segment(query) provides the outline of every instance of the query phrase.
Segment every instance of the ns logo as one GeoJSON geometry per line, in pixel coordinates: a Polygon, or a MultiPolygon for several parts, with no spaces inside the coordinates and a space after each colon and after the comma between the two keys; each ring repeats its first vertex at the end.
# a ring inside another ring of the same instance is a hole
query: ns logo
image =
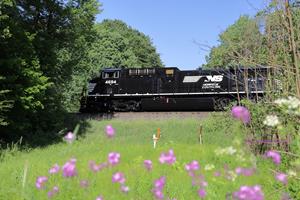
{"type": "Polygon", "coordinates": [[[203,81],[206,82],[221,82],[223,79],[223,75],[212,75],[214,76],[209,75],[204,77],[207,79],[203,81]]]}

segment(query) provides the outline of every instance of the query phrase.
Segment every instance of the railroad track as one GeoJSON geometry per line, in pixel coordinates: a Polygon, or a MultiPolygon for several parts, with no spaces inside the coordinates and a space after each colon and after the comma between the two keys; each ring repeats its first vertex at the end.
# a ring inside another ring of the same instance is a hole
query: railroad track
{"type": "Polygon", "coordinates": [[[206,111],[198,112],[199,111],[191,112],[177,112],[173,111],[175,112],[122,112],[102,113],[92,113],[94,114],[86,113],[72,113],[75,115],[79,118],[82,119],[106,120],[116,119],[127,120],[136,120],[140,119],[149,120],[155,120],[170,119],[174,118],[175,119],[182,119],[193,118],[202,119],[207,117],[211,112],[206,111]]]}

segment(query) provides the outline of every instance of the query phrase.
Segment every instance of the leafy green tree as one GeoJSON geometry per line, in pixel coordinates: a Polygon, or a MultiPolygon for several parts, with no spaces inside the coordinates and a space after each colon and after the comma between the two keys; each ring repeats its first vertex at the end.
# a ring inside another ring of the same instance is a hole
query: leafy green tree
{"type": "Polygon", "coordinates": [[[90,52],[90,56],[94,58],[93,66],[94,64],[99,69],[105,67],[163,67],[160,57],[152,43],[149,37],[125,24],[125,23],[119,20],[105,20],[101,23],[95,25],[95,29],[97,33],[94,44],[92,46],[90,52]]]}
{"type": "Polygon", "coordinates": [[[10,100],[14,102],[14,106],[6,113],[4,117],[8,122],[8,126],[0,127],[1,137],[8,140],[17,139],[22,136],[28,139],[37,133],[52,132],[59,130],[65,116],[65,107],[64,103],[65,93],[64,86],[70,84],[74,74],[79,74],[85,67],[80,58],[86,58],[87,51],[84,51],[87,47],[91,37],[91,33],[94,22],[95,16],[98,11],[99,3],[95,0],[72,0],[66,1],[62,0],[54,1],[23,1],[5,0],[0,2],[0,16],[1,28],[0,47],[1,51],[0,60],[0,73],[5,79],[1,81],[1,86],[0,90],[9,92],[5,94],[5,100],[10,100]]]}
{"type": "Polygon", "coordinates": [[[207,63],[203,66],[208,68],[215,67],[221,67],[225,68],[229,66],[236,65],[253,65],[254,63],[261,64],[266,64],[267,57],[267,53],[264,36],[260,33],[259,28],[257,21],[259,19],[253,19],[248,16],[241,16],[234,24],[230,26],[223,32],[219,36],[219,40],[220,44],[217,46],[212,48],[210,54],[206,57],[207,63]]]}
{"type": "Polygon", "coordinates": [[[21,19],[17,5],[14,1],[7,0],[0,3],[0,7],[1,15],[0,19],[1,25],[0,31],[3,33],[0,38],[0,48],[2,51],[0,57],[0,73],[5,79],[1,80],[1,90],[5,92],[4,107],[7,108],[7,101],[14,101],[14,106],[6,115],[7,120],[10,125],[23,129],[26,125],[22,123],[27,117],[28,113],[34,113],[44,108],[43,102],[45,90],[51,85],[48,81],[47,77],[43,75],[37,55],[32,42],[35,36],[35,35],[23,29],[22,26],[24,25],[21,19]],[[7,91],[11,91],[8,94],[7,91]]]}
{"type": "Polygon", "coordinates": [[[73,61],[79,58],[77,65],[73,66],[74,71],[71,78],[64,85],[61,89],[62,89],[64,107],[69,111],[78,111],[79,101],[83,87],[87,84],[88,79],[97,74],[98,74],[101,69],[107,67],[161,67],[163,66],[159,56],[149,37],[138,31],[133,29],[120,20],[105,20],[101,23],[95,24],[94,27],[84,39],[82,36],[80,41],[85,41],[81,44],[81,48],[76,47],[71,51],[64,48],[61,53],[62,57],[61,60],[69,61],[73,61]],[[73,58],[71,52],[77,52],[79,48],[79,53],[72,54],[78,56],[73,58]]]}

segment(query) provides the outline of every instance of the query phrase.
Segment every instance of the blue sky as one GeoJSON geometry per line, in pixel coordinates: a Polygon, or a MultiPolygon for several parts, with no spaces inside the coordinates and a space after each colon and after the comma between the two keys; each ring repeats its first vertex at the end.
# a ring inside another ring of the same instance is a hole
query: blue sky
{"type": "Polygon", "coordinates": [[[98,23],[105,19],[120,19],[132,27],[142,32],[150,37],[161,56],[163,63],[167,66],[177,67],[181,69],[195,69],[205,62],[205,56],[209,53],[200,48],[197,44],[204,44],[210,46],[218,45],[218,35],[238,19],[240,15],[246,14],[253,16],[257,11],[265,6],[265,0],[188,0],[184,1],[174,0],[101,0],[103,12],[97,18],[98,23]]]}

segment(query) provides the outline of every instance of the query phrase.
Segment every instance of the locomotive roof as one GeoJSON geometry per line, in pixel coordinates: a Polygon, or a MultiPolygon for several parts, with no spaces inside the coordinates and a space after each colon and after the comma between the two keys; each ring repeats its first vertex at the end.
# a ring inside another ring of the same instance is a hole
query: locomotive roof
{"type": "MultiPolygon", "coordinates": [[[[174,69],[180,71],[188,72],[197,71],[220,71],[229,70],[233,70],[236,68],[234,67],[224,68],[218,67],[220,68],[214,68],[202,69],[202,68],[191,70],[181,70],[176,67],[161,67],[163,68],[157,67],[153,67],[135,68],[134,67],[128,68],[119,68],[115,67],[117,68],[106,68],[102,69],[102,71],[109,72],[125,69],[174,69]]],[[[273,68],[270,66],[237,66],[236,70],[237,69],[241,70],[248,69],[266,69],[273,68]]]]}

